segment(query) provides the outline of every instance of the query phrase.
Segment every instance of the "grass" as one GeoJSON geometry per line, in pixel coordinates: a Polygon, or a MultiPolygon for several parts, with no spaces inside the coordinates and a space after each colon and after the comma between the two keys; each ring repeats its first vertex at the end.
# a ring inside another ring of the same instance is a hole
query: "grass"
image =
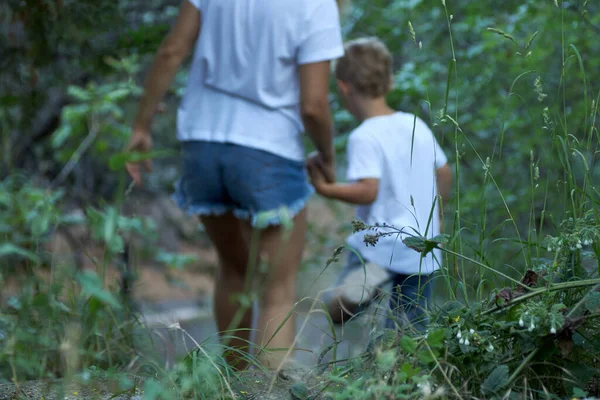
{"type": "MultiPolygon", "coordinates": [[[[60,191],[44,189],[16,175],[0,183],[0,245],[1,277],[23,268],[30,276],[19,295],[10,299],[0,313],[0,380],[14,382],[10,396],[17,398],[28,388],[26,380],[63,379],[57,389],[74,394],[103,381],[103,390],[85,392],[85,396],[141,393],[146,399],[288,397],[346,399],[401,398],[548,398],[600,396],[600,279],[600,194],[593,183],[597,176],[598,129],[597,122],[600,93],[595,94],[586,71],[586,59],[577,46],[566,41],[567,24],[561,23],[560,69],[556,87],[548,86],[538,70],[527,68],[512,77],[512,84],[501,100],[499,134],[484,153],[463,121],[461,96],[469,95],[452,87],[467,79],[458,48],[450,2],[442,2],[450,50],[444,95],[436,99],[425,96],[435,133],[451,137],[456,186],[445,217],[448,236],[444,238],[442,268],[435,278],[437,298],[428,314],[430,323],[428,332],[375,330],[361,355],[340,359],[343,330],[378,328],[378,318],[387,303],[384,296],[341,328],[335,326],[316,298],[304,295],[290,315],[305,307],[307,316],[326,315],[328,336],[313,368],[303,372],[298,384],[264,371],[253,355],[240,353],[256,370],[239,373],[223,361],[223,351],[236,351],[212,340],[195,343],[195,350],[168,371],[149,355],[151,336],[124,304],[117,291],[104,287],[101,280],[106,264],[97,264],[98,274],[82,273],[49,264],[41,250],[52,229],[73,222],[65,220],[60,191]],[[515,101],[538,123],[535,144],[516,155],[509,139],[512,107],[515,101]],[[519,192],[510,192],[511,185],[502,164],[516,162],[514,179],[520,179],[519,192]],[[584,109],[573,117],[567,94],[578,89],[584,109]],[[36,280],[35,270],[50,267],[51,282],[36,280]],[[522,86],[529,78],[534,82],[527,93],[522,86]]],[[[93,226],[96,240],[106,246],[106,262],[115,261],[123,248],[123,233],[149,234],[150,227],[141,220],[121,217],[120,210],[128,190],[121,172],[116,198],[109,206],[90,209],[86,217],[93,226]]],[[[332,248],[342,244],[332,239],[350,226],[338,209],[337,228],[312,232],[310,246],[332,248]]],[[[339,249],[328,262],[315,250],[304,272],[312,277],[307,287],[323,287],[320,281],[333,261],[342,255],[339,249]]],[[[412,245],[424,253],[440,244],[415,234],[412,245]]],[[[80,118],[100,121],[104,115],[92,106],[80,118]]],[[[119,171],[128,155],[118,153],[110,164],[119,171]]],[[[514,43],[514,37],[494,27],[491,31],[514,43]]],[[[190,334],[175,324],[169,330],[190,338],[190,334]]],[[[311,328],[311,318],[305,318],[299,333],[311,328]]],[[[411,36],[419,35],[419,25],[411,25],[411,36]]],[[[222,339],[235,334],[235,323],[222,339]]],[[[562,21],[569,10],[558,9],[562,21]]],[[[248,300],[260,294],[248,292],[248,300]]]]}

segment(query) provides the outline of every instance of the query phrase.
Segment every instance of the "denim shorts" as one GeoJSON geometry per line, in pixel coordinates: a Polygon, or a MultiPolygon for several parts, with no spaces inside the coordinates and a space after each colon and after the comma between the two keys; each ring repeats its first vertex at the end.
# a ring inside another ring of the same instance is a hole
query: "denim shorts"
{"type": "Polygon", "coordinates": [[[293,217],[301,211],[314,190],[309,183],[304,163],[280,157],[272,153],[235,144],[203,141],[183,141],[181,153],[181,176],[177,183],[173,197],[178,206],[191,215],[222,215],[231,211],[238,219],[250,220],[252,226],[261,227],[280,224],[293,217]]]}

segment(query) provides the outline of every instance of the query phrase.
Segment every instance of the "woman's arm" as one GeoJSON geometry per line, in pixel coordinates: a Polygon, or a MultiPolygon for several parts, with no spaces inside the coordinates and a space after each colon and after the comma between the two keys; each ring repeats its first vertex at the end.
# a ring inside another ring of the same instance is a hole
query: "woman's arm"
{"type": "Polygon", "coordinates": [[[161,100],[168,89],[177,71],[185,59],[191,52],[200,32],[201,16],[199,10],[187,0],[184,0],[180,7],[180,11],[175,24],[160,46],[145,82],[144,93],[138,107],[138,111],[133,124],[134,134],[138,131],[140,133],[149,134],[151,122],[161,100]]]}
{"type": "MultiPolygon", "coordinates": [[[[169,87],[176,73],[183,61],[191,52],[200,32],[201,16],[199,10],[187,0],[183,0],[176,23],[161,44],[158,50],[154,61],[145,81],[144,93],[140,101],[133,125],[132,134],[127,149],[131,151],[148,152],[152,150],[152,143],[150,126],[159,104],[169,87]]],[[[125,167],[137,186],[142,184],[142,170],[140,164],[129,164],[125,167]]],[[[150,171],[150,159],[143,163],[146,171],[150,171]]]]}
{"type": "Polygon", "coordinates": [[[335,157],[333,143],[334,132],[333,131],[333,125],[328,98],[330,70],[330,61],[320,62],[301,65],[299,69],[301,100],[300,98],[301,114],[305,129],[315,146],[320,157],[321,168],[326,177],[329,182],[335,182],[335,157]]]}

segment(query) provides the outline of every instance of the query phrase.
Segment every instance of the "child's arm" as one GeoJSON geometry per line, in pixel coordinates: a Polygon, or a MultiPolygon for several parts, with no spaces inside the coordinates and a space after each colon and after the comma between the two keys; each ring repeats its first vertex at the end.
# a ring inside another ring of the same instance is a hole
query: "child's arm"
{"type": "Polygon", "coordinates": [[[328,183],[317,165],[309,165],[308,168],[312,183],[318,193],[325,197],[338,200],[357,205],[364,205],[373,203],[377,196],[378,191],[379,179],[370,178],[368,179],[362,179],[353,183],[328,183]]]}

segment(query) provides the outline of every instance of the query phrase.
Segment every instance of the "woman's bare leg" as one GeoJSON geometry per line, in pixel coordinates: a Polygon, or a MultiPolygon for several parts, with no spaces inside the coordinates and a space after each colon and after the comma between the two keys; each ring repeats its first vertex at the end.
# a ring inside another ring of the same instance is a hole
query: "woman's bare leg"
{"type": "Polygon", "coordinates": [[[266,351],[260,353],[259,358],[266,367],[273,369],[279,367],[285,360],[286,354],[293,344],[296,332],[295,313],[282,325],[288,315],[293,308],[296,301],[296,283],[298,271],[301,261],[305,243],[306,221],[306,210],[302,210],[294,219],[294,224],[289,236],[284,235],[283,228],[279,226],[270,228],[262,232],[260,236],[260,255],[268,264],[268,274],[263,282],[259,286],[259,311],[256,339],[257,345],[265,347],[266,351]],[[279,349],[270,353],[268,349],[279,349]]]}
{"type": "MultiPolygon", "coordinates": [[[[235,300],[235,295],[243,295],[245,290],[246,271],[248,263],[249,251],[247,233],[247,224],[230,214],[220,216],[202,216],[201,220],[205,229],[217,251],[219,260],[219,269],[216,281],[214,297],[214,313],[219,333],[232,329],[236,331],[225,333],[226,336],[235,336],[236,338],[228,341],[226,345],[248,352],[249,348],[250,331],[252,323],[252,307],[248,308],[242,315],[238,315],[241,308],[239,302],[235,300]],[[236,317],[240,318],[238,326],[230,326],[236,317]]],[[[244,369],[248,365],[233,354],[228,354],[226,358],[229,363],[240,369],[244,369]]]]}
{"type": "MultiPolygon", "coordinates": [[[[201,217],[205,228],[219,255],[220,268],[215,291],[215,315],[220,333],[230,328],[242,330],[234,333],[239,339],[228,342],[229,346],[247,349],[252,321],[252,311],[251,306],[245,313],[236,328],[230,326],[240,308],[239,302],[232,302],[232,296],[244,294],[251,295],[246,291],[249,287],[258,291],[259,307],[255,338],[256,344],[267,349],[290,349],[293,344],[295,336],[295,319],[293,314],[283,326],[282,323],[292,309],[296,300],[296,279],[304,248],[306,227],[306,211],[304,210],[295,217],[292,230],[286,234],[281,226],[269,227],[258,234],[258,243],[250,243],[252,232],[249,223],[237,219],[232,215],[201,217]],[[258,272],[258,263],[249,263],[250,247],[258,245],[260,259],[267,264],[266,275],[258,272]],[[251,274],[252,286],[246,286],[247,274],[251,274]],[[253,271],[248,271],[248,265],[254,265],[253,271]]],[[[264,351],[259,354],[259,358],[267,368],[277,368],[284,361],[287,351],[264,351]]],[[[228,357],[230,363],[236,357],[228,357]]]]}

